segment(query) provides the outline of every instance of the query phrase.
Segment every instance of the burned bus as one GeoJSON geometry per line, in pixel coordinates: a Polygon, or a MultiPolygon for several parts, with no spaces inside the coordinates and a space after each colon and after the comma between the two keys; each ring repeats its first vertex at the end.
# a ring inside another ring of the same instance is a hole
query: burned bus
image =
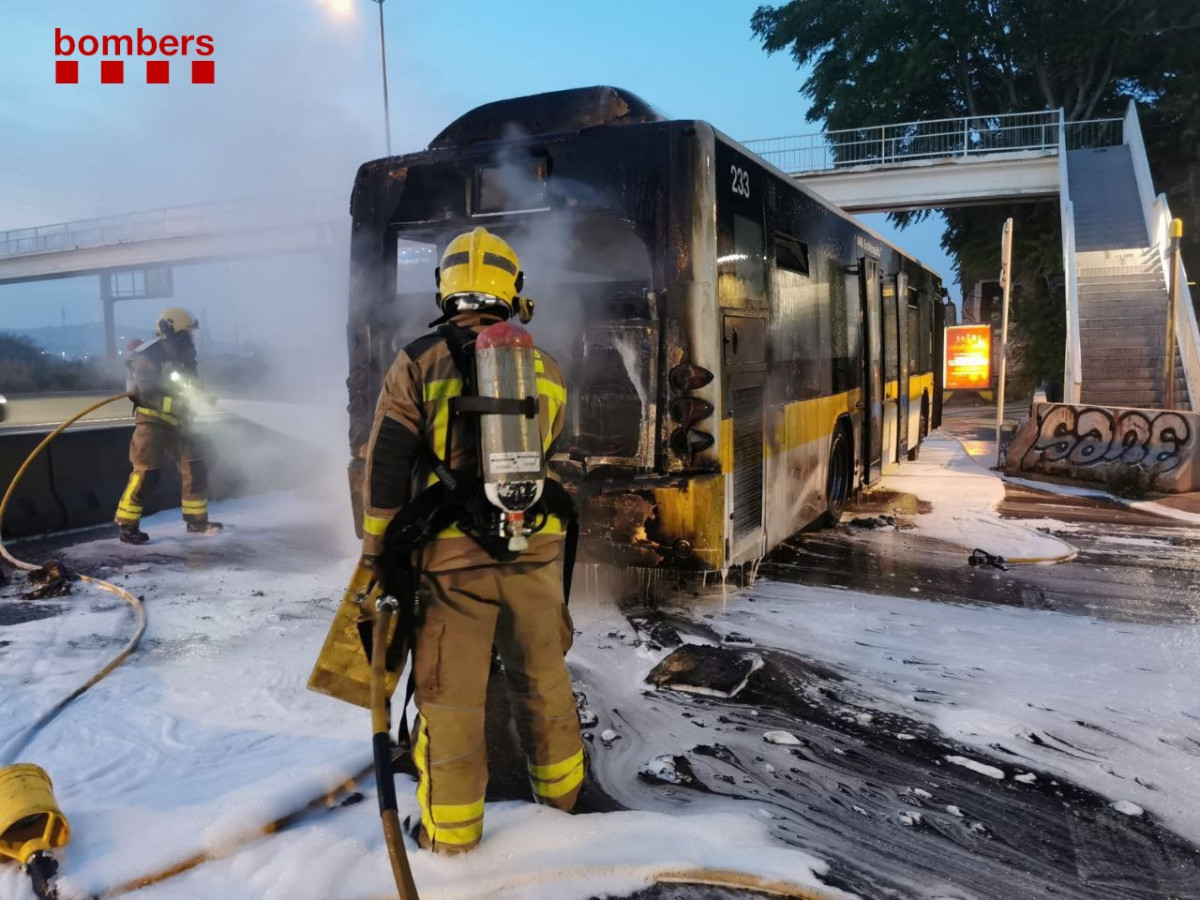
{"type": "Polygon", "coordinates": [[[942,293],[939,277],[703,121],[667,121],[629,91],[600,87],[543,94],[482,105],[453,122],[423,151],[366,163],[358,171],[352,195],[352,251],[348,334],[351,485],[357,514],[365,448],[382,379],[398,352],[435,318],[434,270],[450,238],[479,224],[503,236],[521,257],[526,293],[534,300],[533,336],[562,366],[570,389],[566,428],[549,463],[580,504],[584,554],[633,565],[722,570],[758,559],[790,535],[823,518],[837,517],[853,492],[876,483],[887,466],[912,455],[940,413],[940,367],[934,364],[942,293]]]}

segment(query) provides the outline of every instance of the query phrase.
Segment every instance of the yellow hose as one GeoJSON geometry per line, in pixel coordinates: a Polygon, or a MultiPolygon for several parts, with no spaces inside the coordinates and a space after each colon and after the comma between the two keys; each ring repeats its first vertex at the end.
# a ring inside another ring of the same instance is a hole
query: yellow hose
{"type": "Polygon", "coordinates": [[[1075,558],[1078,554],[1077,549],[1073,549],[1069,552],[1055,557],[1048,557],[1004,558],[1005,563],[1018,564],[1055,564],[1069,561],[1075,558]]]}
{"type": "MultiPolygon", "coordinates": [[[[351,793],[359,781],[367,777],[374,769],[373,763],[357,773],[337,788],[314,797],[304,805],[284,815],[254,829],[240,840],[235,849],[240,849],[256,839],[276,833],[292,825],[308,812],[333,806],[339,793],[351,793]]],[[[97,900],[105,900],[137,891],[143,888],[163,882],[189,871],[202,864],[230,855],[231,851],[224,853],[201,851],[153,873],[146,874],[101,891],[96,896],[97,900]]]]}
{"type": "MultiPolygon", "coordinates": [[[[41,716],[16,740],[8,746],[9,754],[14,757],[24,749],[36,734],[68,705],[117,668],[137,647],[146,627],[146,617],[144,607],[137,597],[112,583],[85,575],[77,575],[79,579],[120,597],[128,603],[134,612],[136,624],[134,633],[121,651],[91,678],[41,716]]],[[[122,393],[108,397],[89,406],[65,421],[44,438],[27,457],[11,480],[0,504],[0,528],[2,528],[4,514],[21,478],[44,448],[68,427],[88,414],[110,403],[127,399],[129,395],[122,393]]],[[[13,557],[0,539],[0,555],[16,568],[28,571],[38,569],[38,565],[13,557]]]]}
{"type": "MultiPolygon", "coordinates": [[[[370,693],[376,780],[383,831],[390,864],[400,900],[419,900],[417,891],[403,842],[403,834],[396,806],[390,742],[390,699],[387,689],[387,673],[386,662],[396,605],[392,598],[383,597],[377,606],[373,630],[370,693]]],[[[395,623],[395,627],[404,628],[404,623],[395,623]]]]}

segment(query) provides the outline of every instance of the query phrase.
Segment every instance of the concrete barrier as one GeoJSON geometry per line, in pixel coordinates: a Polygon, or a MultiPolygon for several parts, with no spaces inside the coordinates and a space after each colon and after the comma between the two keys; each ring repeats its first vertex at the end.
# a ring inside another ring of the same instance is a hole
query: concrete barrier
{"type": "MultiPolygon", "coordinates": [[[[5,539],[110,523],[130,472],[128,453],[133,424],[121,425],[80,424],[56,438],[25,473],[14,494],[3,523],[2,535],[5,539]]],[[[210,470],[210,498],[215,500],[302,485],[316,473],[344,469],[344,459],[331,460],[305,443],[236,416],[222,416],[201,422],[200,439],[210,470]]],[[[51,429],[39,430],[0,431],[0,495],[26,457],[51,429]]],[[[180,506],[180,476],[172,460],[165,459],[160,483],[145,503],[146,514],[180,506]]]]}
{"type": "Polygon", "coordinates": [[[1035,403],[1030,417],[1020,426],[1009,447],[1004,470],[1013,474],[1043,474],[1110,484],[1131,479],[1144,481],[1146,489],[1164,493],[1200,491],[1200,414],[1190,412],[1045,403],[1035,403]]]}

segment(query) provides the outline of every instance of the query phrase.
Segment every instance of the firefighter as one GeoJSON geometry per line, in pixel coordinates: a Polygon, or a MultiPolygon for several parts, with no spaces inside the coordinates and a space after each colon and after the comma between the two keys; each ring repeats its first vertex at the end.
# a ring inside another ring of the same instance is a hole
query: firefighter
{"type": "MultiPolygon", "coordinates": [[[[570,811],[582,785],[585,767],[577,710],[564,658],[573,640],[572,624],[564,601],[563,572],[559,562],[564,530],[562,517],[546,513],[543,526],[509,553],[471,528],[466,513],[456,524],[443,529],[417,551],[420,590],[413,659],[414,694],[419,713],[412,751],[418,774],[419,846],[446,855],[470,850],[481,840],[487,770],[484,724],[486,691],[494,646],[500,655],[535,800],[570,811]]],[[[519,294],[523,279],[516,254],[503,239],[478,227],[449,242],[436,275],[441,328],[411,343],[397,356],[384,381],[367,450],[364,486],[363,564],[379,568],[389,521],[439,480],[438,467],[465,480],[479,475],[478,422],[452,414],[451,399],[471,392],[473,340],[484,327],[518,316],[527,322],[533,305],[519,294]]],[[[566,394],[562,372],[549,354],[535,350],[537,415],[545,457],[563,428],[566,394]]]]}
{"type": "Polygon", "coordinates": [[[189,533],[211,535],[220,532],[223,526],[207,517],[207,468],[204,460],[199,458],[192,428],[196,405],[201,401],[193,333],[199,326],[197,319],[183,308],[167,308],[160,313],[155,328],[156,338],[146,343],[132,342],[127,351],[127,387],[135,406],[135,427],[130,447],[131,474],[115,515],[121,542],[144,545],[150,537],[139,528],[144,502],[159,481],[163,454],[171,455],[179,466],[182,482],[182,512],[189,533]]]}

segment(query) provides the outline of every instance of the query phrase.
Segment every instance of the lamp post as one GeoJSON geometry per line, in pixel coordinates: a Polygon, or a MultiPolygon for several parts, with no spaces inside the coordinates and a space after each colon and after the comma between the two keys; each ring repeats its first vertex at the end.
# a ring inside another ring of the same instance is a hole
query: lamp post
{"type": "Polygon", "coordinates": [[[383,0],[371,0],[379,6],[379,29],[384,113],[385,117],[385,132],[387,155],[392,156],[390,126],[390,116],[388,98],[385,43],[384,38],[383,0]]]}

